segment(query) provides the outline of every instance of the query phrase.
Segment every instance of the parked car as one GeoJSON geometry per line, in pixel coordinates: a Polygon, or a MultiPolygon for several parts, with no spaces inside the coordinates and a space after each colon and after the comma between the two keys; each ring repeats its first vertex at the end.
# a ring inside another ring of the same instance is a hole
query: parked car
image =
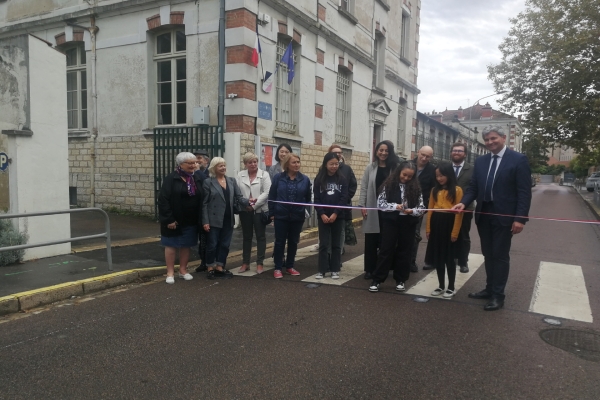
{"type": "Polygon", "coordinates": [[[600,172],[595,172],[588,177],[586,181],[586,187],[589,192],[593,192],[594,191],[596,182],[600,182],[600,172]]]}

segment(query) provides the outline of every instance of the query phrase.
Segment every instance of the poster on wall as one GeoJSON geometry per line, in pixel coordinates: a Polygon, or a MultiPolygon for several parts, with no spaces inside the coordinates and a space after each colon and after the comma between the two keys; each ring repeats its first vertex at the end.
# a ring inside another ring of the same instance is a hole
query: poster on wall
{"type": "MultiPolygon", "coordinates": [[[[275,157],[278,144],[274,144],[262,143],[261,146],[259,168],[266,170],[273,165],[277,163],[275,157]]],[[[292,152],[300,156],[301,150],[297,147],[292,147],[292,152]]]]}

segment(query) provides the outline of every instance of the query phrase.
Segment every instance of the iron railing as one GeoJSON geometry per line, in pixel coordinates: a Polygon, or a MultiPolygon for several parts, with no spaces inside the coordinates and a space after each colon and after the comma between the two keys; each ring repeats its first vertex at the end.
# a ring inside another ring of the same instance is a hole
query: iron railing
{"type": "Polygon", "coordinates": [[[72,238],[56,240],[38,243],[4,247],[0,247],[0,252],[19,250],[37,247],[41,247],[66,243],[83,240],[87,240],[99,238],[106,238],[107,258],[109,272],[113,270],[111,248],[110,225],[108,214],[103,210],[99,208],[82,208],[80,209],[74,209],[32,213],[10,214],[1,214],[0,219],[9,219],[27,217],[42,216],[64,214],[69,214],[79,212],[98,212],[103,215],[105,222],[105,232],[98,234],[83,236],[72,238]]]}
{"type": "MultiPolygon", "coordinates": [[[[421,147],[426,146],[430,146],[434,151],[434,159],[438,161],[451,161],[450,149],[451,143],[447,143],[443,141],[437,140],[430,136],[426,136],[422,134],[417,134],[415,142],[416,144],[416,151],[418,151],[421,147]]],[[[479,156],[479,155],[469,151],[468,152],[466,161],[472,165],[479,156]]]]}
{"type": "Polygon", "coordinates": [[[203,125],[201,126],[179,127],[159,127],[154,129],[154,161],[155,205],[155,216],[158,217],[158,209],[157,205],[159,192],[161,187],[163,178],[174,170],[176,166],[175,157],[181,152],[192,152],[203,151],[207,152],[210,158],[223,156],[225,148],[222,126],[213,126],[203,125]]]}

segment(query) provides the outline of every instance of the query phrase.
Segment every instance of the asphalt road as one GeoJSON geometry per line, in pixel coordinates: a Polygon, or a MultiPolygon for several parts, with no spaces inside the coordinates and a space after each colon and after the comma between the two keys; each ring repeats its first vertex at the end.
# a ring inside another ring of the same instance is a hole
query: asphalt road
{"type": "MultiPolygon", "coordinates": [[[[414,296],[394,292],[391,278],[380,293],[368,293],[368,283],[360,276],[340,286],[326,285],[311,289],[301,280],[316,272],[316,254],[300,260],[296,266],[303,276],[274,280],[271,274],[211,282],[200,276],[190,282],[177,281],[172,287],[161,280],[135,285],[65,302],[29,313],[0,318],[0,398],[241,398],[378,398],[597,399],[600,392],[600,362],[600,345],[600,253],[598,225],[531,220],[522,234],[514,238],[505,309],[495,312],[483,312],[483,302],[467,298],[467,293],[484,288],[485,272],[480,267],[451,300],[433,299],[425,303],[414,302],[414,296]],[[566,273],[571,265],[580,265],[594,322],[560,318],[563,342],[584,337],[574,354],[548,344],[541,337],[544,330],[555,329],[541,320],[545,316],[529,311],[541,262],[559,263],[566,273]]],[[[578,219],[594,218],[579,196],[568,188],[551,185],[539,185],[533,189],[532,216],[578,219]]],[[[360,242],[343,256],[345,262],[360,255],[360,242]]],[[[412,274],[407,288],[417,284],[428,272],[412,274]]],[[[474,253],[479,253],[476,229],[473,225],[474,253]]]]}

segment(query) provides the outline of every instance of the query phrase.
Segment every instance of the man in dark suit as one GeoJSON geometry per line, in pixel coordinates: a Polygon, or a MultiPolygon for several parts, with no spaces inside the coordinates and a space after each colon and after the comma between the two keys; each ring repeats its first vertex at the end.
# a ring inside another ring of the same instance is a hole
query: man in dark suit
{"type": "MultiPolygon", "coordinates": [[[[430,192],[435,184],[435,171],[436,167],[431,163],[433,156],[433,149],[429,146],[424,146],[418,151],[417,156],[413,161],[417,168],[417,174],[423,197],[423,203],[427,206],[429,203],[430,192]]],[[[416,263],[419,242],[422,240],[420,233],[424,216],[420,216],[416,228],[415,240],[413,244],[411,264],[411,272],[418,272],[418,267],[416,263]]],[[[423,270],[436,269],[433,265],[428,264],[426,259],[423,270]]]]}
{"type": "MultiPolygon", "coordinates": [[[[457,183],[464,193],[469,186],[473,173],[473,169],[472,165],[466,162],[467,154],[467,144],[458,142],[452,145],[451,150],[451,156],[453,167],[457,177],[457,183]]],[[[456,256],[458,265],[461,273],[468,273],[468,258],[470,251],[470,232],[473,215],[472,211],[475,209],[474,203],[465,209],[471,212],[463,213],[463,218],[459,235],[456,245],[457,252],[456,256]]]]}
{"type": "Polygon", "coordinates": [[[462,202],[453,207],[454,210],[463,210],[475,200],[477,200],[475,220],[478,227],[482,251],[485,259],[486,279],[486,288],[479,292],[468,294],[471,298],[491,300],[483,307],[487,312],[503,308],[505,296],[504,291],[509,273],[509,256],[512,236],[522,232],[527,219],[531,202],[531,172],[526,156],[505,147],[506,135],[501,126],[488,126],[483,129],[482,134],[486,148],[492,153],[479,157],[475,162],[473,176],[462,202]],[[485,213],[500,214],[504,215],[490,215],[485,213]]]}

